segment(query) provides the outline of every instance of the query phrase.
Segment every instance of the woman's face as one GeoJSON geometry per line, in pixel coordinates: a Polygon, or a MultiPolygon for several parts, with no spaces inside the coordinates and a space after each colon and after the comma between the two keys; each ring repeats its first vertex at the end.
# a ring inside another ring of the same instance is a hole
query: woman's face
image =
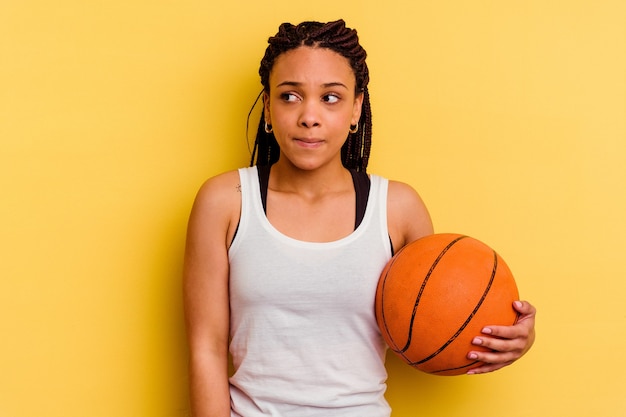
{"type": "Polygon", "coordinates": [[[329,49],[303,46],[280,55],[275,61],[269,76],[270,93],[265,96],[265,121],[272,126],[274,134],[281,150],[281,160],[286,159],[300,169],[314,169],[331,162],[341,164],[341,148],[348,136],[350,125],[356,125],[360,117],[363,94],[355,95],[355,76],[348,59],[329,49]]]}

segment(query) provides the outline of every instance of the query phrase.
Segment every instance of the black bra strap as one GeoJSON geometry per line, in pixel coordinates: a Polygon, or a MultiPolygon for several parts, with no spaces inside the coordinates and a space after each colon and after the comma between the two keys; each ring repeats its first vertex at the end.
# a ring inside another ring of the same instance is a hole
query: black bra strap
{"type": "MultiPolygon", "coordinates": [[[[365,214],[370,188],[370,179],[367,173],[350,170],[355,190],[356,198],[356,206],[355,229],[359,226],[363,219],[365,214]]],[[[270,171],[271,166],[267,165],[262,166],[257,166],[262,203],[265,214],[267,211],[267,196],[270,171]]]]}
{"type": "Polygon", "coordinates": [[[367,205],[369,195],[370,187],[370,179],[366,172],[350,170],[352,177],[354,185],[356,197],[356,206],[355,227],[355,231],[362,221],[364,217],[367,205]]]}
{"type": "Polygon", "coordinates": [[[270,165],[264,165],[262,166],[257,166],[262,204],[264,212],[267,213],[267,196],[269,179],[270,171],[270,165]]]}

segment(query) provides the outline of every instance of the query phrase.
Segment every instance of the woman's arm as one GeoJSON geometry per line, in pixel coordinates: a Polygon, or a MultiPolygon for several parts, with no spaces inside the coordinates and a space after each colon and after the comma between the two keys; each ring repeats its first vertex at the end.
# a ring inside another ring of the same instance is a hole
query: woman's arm
{"type": "MultiPolygon", "coordinates": [[[[484,362],[482,366],[472,369],[467,373],[475,374],[491,372],[511,364],[525,354],[533,345],[535,337],[535,318],[536,310],[531,304],[525,301],[516,301],[513,306],[519,312],[519,318],[513,326],[485,326],[482,334],[473,339],[473,344],[491,349],[487,352],[481,351],[468,351],[468,359],[484,362]]],[[[433,233],[433,228],[427,209],[418,194],[410,186],[398,182],[390,181],[388,197],[388,226],[395,253],[407,244],[422,237],[433,233]]]]}
{"type": "Polygon", "coordinates": [[[195,201],[189,221],[185,254],[183,284],[185,317],[190,355],[189,372],[192,415],[196,417],[230,417],[230,400],[228,378],[229,297],[228,290],[229,265],[227,251],[239,218],[240,197],[237,186],[240,181],[235,171],[208,180],[201,188],[195,201]]]}
{"type": "Polygon", "coordinates": [[[388,221],[388,228],[394,251],[396,253],[407,244],[433,233],[433,227],[431,219],[427,209],[424,203],[416,191],[410,186],[404,183],[393,181],[389,181],[389,185],[387,201],[388,221]]]}

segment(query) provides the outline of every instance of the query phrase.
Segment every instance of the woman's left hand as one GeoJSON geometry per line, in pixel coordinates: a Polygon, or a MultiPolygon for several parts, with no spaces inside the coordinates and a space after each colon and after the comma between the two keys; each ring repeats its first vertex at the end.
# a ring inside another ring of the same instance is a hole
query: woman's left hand
{"type": "Polygon", "coordinates": [[[534,342],[535,338],[535,321],[536,309],[529,303],[525,301],[514,301],[513,306],[519,314],[518,319],[514,325],[510,326],[486,326],[482,331],[482,335],[475,337],[472,342],[475,345],[487,348],[491,351],[470,351],[467,356],[469,359],[484,362],[481,366],[469,370],[467,374],[480,374],[494,371],[511,364],[522,356],[530,349],[534,342]]]}

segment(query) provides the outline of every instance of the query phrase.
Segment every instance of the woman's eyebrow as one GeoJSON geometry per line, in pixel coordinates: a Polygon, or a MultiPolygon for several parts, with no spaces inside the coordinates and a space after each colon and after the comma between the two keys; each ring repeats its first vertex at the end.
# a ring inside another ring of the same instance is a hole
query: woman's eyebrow
{"type": "MultiPolygon", "coordinates": [[[[343,83],[339,82],[327,82],[329,83],[324,83],[320,86],[324,87],[322,88],[340,87],[347,89],[349,88],[343,83]]],[[[303,83],[294,81],[285,81],[280,83],[276,86],[279,87],[286,86],[299,87],[303,85],[303,83]]]]}

